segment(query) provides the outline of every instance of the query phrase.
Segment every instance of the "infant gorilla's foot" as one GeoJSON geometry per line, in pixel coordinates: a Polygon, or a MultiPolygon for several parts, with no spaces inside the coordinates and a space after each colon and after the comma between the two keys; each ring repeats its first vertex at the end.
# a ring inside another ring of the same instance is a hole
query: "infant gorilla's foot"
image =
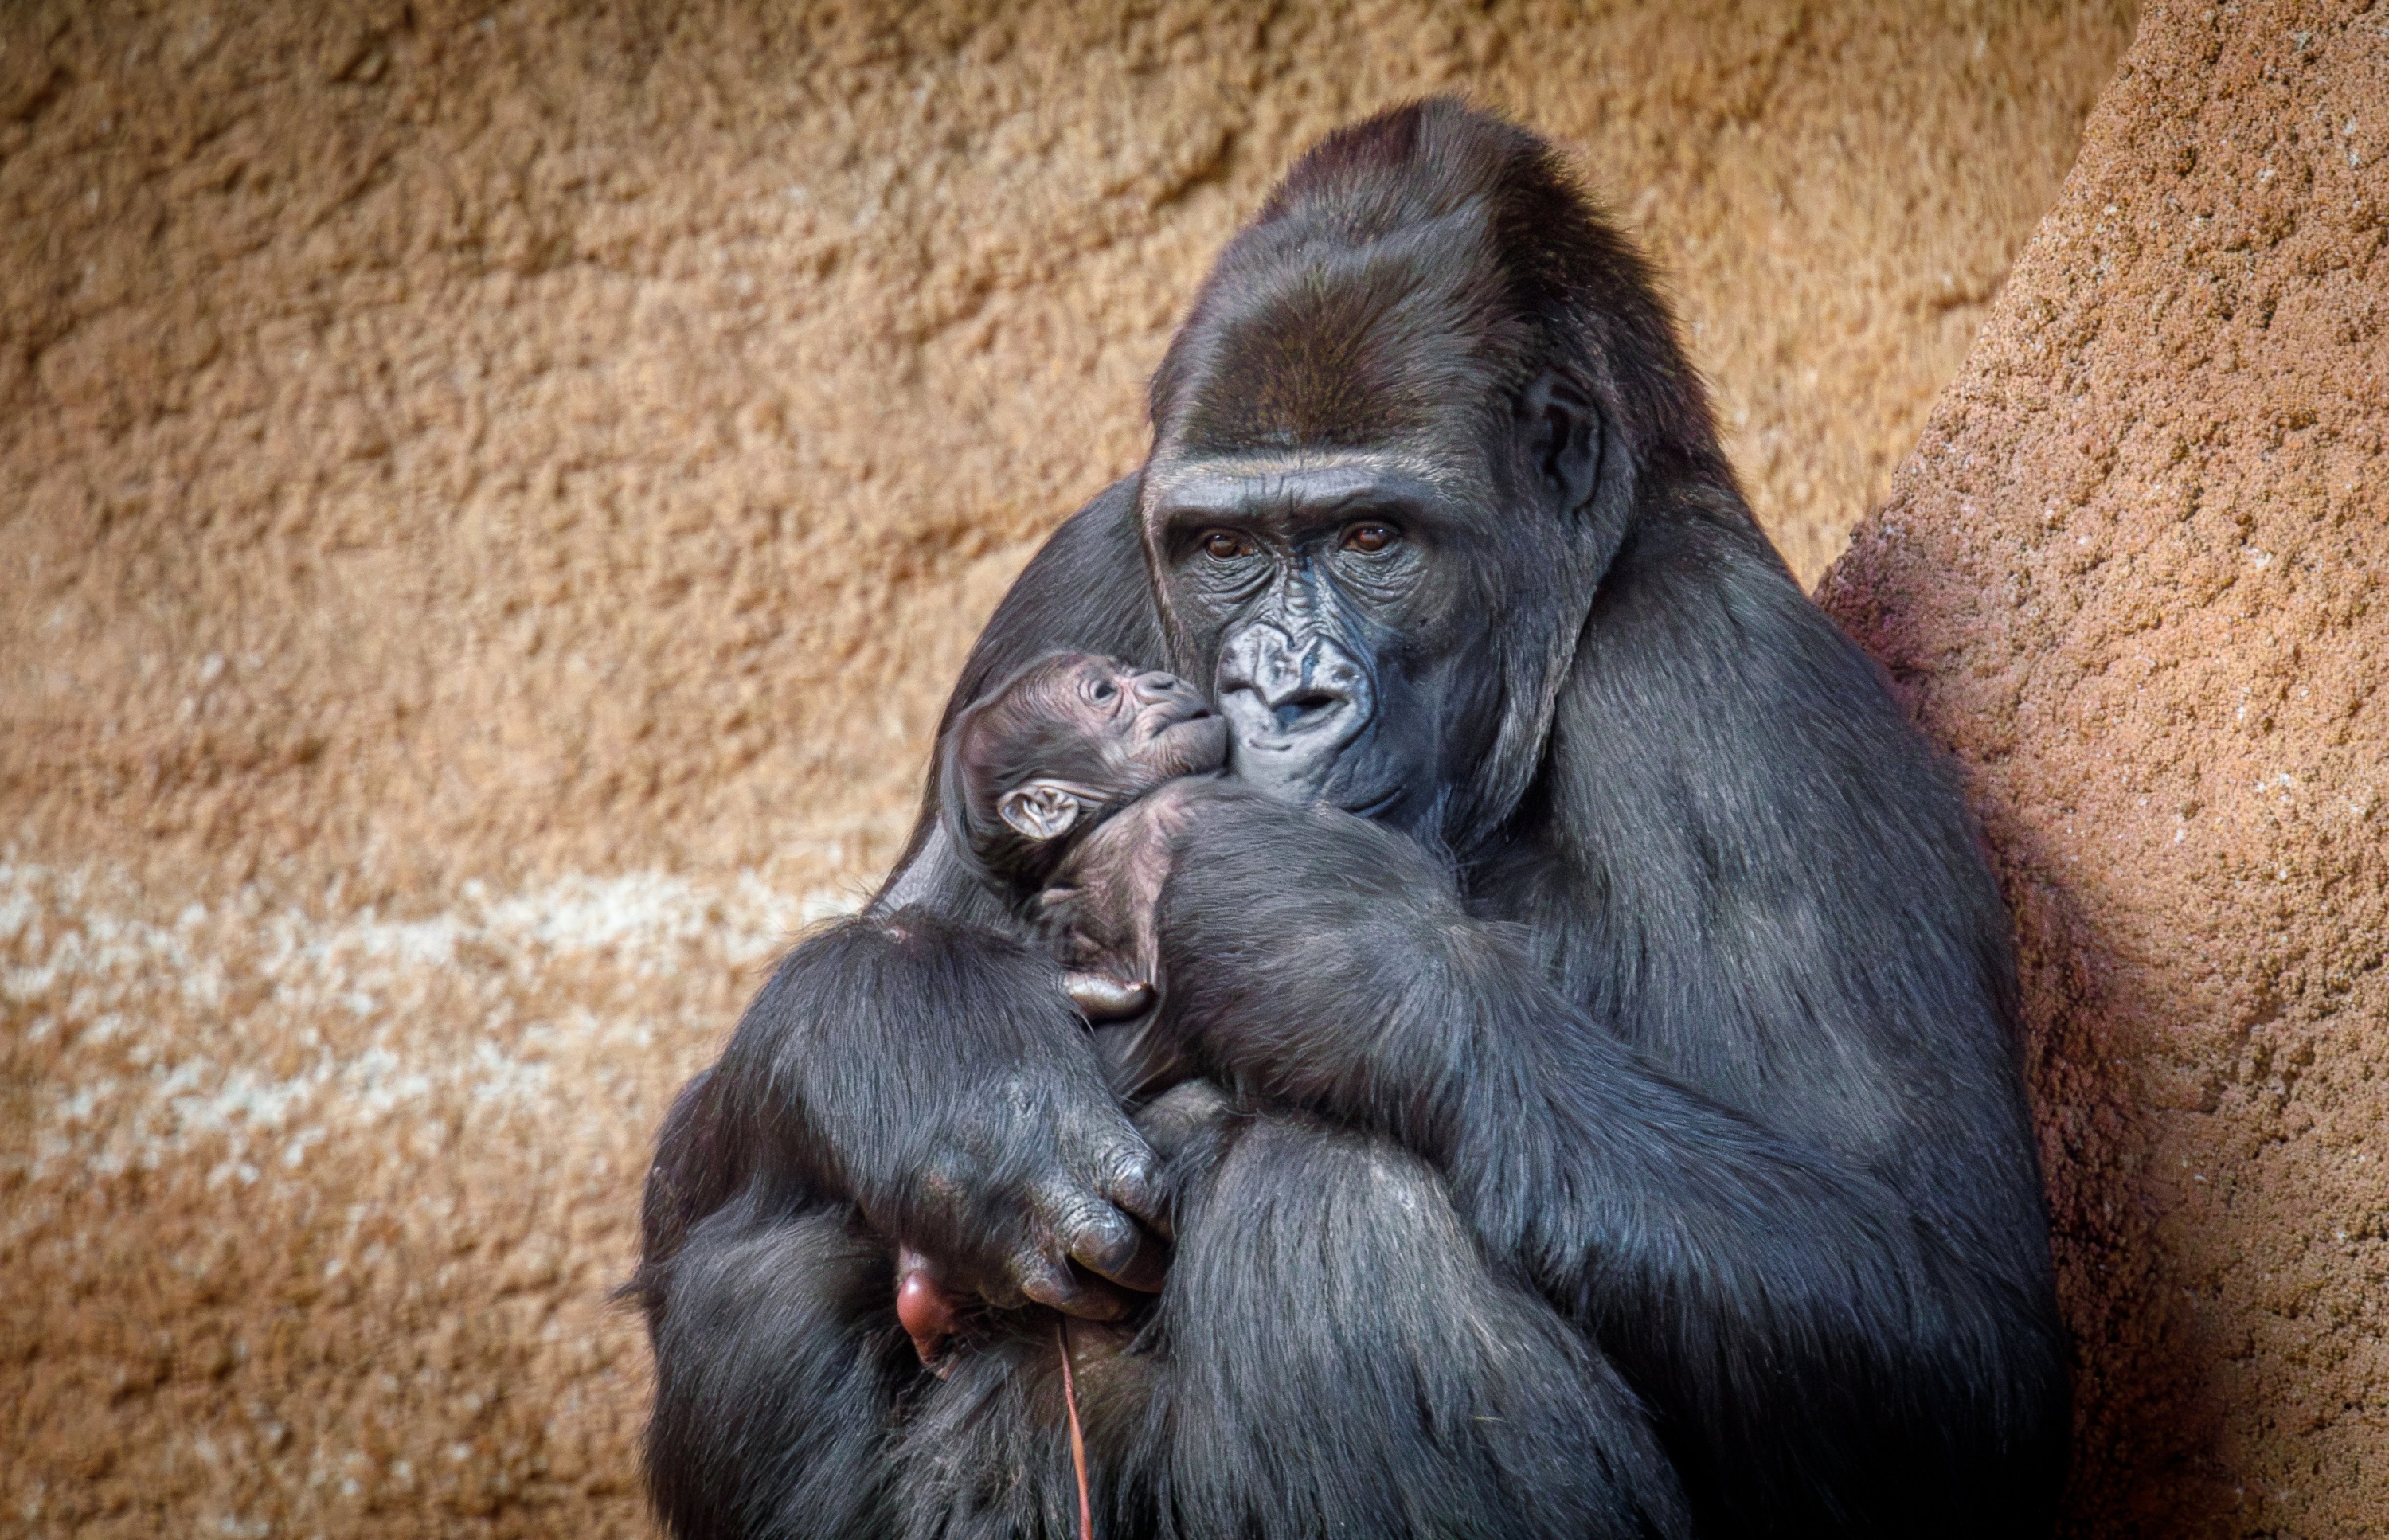
{"type": "Polygon", "coordinates": [[[1071,972],[1065,975],[1065,989],[1076,1007],[1090,1023],[1105,1023],[1130,1019],[1144,1012],[1153,1004],[1156,991],[1150,982],[1120,979],[1108,974],[1087,972],[1071,972]]]}
{"type": "Polygon", "coordinates": [[[953,1299],[934,1280],[924,1255],[908,1248],[900,1248],[898,1264],[897,1313],[900,1323],[911,1337],[921,1363],[943,1378],[952,1369],[948,1346],[960,1323],[953,1299]]]}

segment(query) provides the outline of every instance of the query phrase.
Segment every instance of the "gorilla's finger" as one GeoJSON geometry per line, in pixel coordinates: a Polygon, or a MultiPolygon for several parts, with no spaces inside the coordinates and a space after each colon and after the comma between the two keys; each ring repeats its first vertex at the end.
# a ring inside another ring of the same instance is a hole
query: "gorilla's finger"
{"type": "Polygon", "coordinates": [[[1016,1281],[1014,1269],[1008,1262],[1003,1271],[986,1279],[977,1289],[978,1299],[987,1306],[999,1311],[1019,1310],[1031,1302],[1016,1281]]]}
{"type": "Polygon", "coordinates": [[[1112,1203],[1165,1235],[1168,1220],[1165,1185],[1157,1158],[1141,1139],[1123,1139],[1105,1152],[1100,1159],[1096,1190],[1112,1203]]]}
{"type": "Polygon", "coordinates": [[[1031,1249],[1016,1254],[1008,1266],[1013,1279],[1028,1299],[1066,1314],[1093,1320],[1117,1320],[1127,1315],[1131,1307],[1128,1298],[1117,1289],[1099,1279],[1080,1278],[1067,1266],[1031,1249]]]}
{"type": "Polygon", "coordinates": [[[1092,1271],[1126,1288],[1148,1293],[1159,1292],[1166,1273],[1166,1262],[1157,1245],[1149,1242],[1137,1223],[1107,1204],[1093,1208],[1074,1225],[1060,1231],[1069,1255],[1092,1271]]]}
{"type": "Polygon", "coordinates": [[[1127,1287],[1145,1292],[1158,1292],[1166,1266],[1157,1249],[1150,1244],[1136,1221],[1092,1192],[1057,1184],[1040,1193],[1037,1206],[1050,1226],[1056,1245],[1087,1269],[1127,1287]]]}

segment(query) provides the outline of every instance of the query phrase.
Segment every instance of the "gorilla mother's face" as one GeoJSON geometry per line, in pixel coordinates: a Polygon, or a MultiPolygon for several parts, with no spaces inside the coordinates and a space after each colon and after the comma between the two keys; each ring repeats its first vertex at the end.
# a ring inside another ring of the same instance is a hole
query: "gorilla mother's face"
{"type": "Polygon", "coordinates": [[[1142,536],[1178,673],[1209,686],[1234,735],[1230,767],[1239,779],[1293,802],[1322,801],[1463,845],[1488,834],[1526,790],[1602,564],[1595,503],[1629,505],[1629,455],[1610,455],[1587,359],[1570,363],[1551,327],[1526,313],[1503,280],[1486,203],[1468,199],[1406,235],[1369,234],[1351,209],[1315,220],[1264,218],[1233,242],[1157,371],[1152,398],[1156,441],[1138,492],[1142,536]]]}
{"type": "Polygon", "coordinates": [[[1489,487],[1449,458],[1365,450],[1326,449],[1279,453],[1159,457],[1148,469],[1141,502],[1145,539],[1182,671],[1208,682],[1233,732],[1231,768],[1238,779],[1292,802],[1322,802],[1412,828],[1434,814],[1437,786],[1465,776],[1493,741],[1502,695],[1488,633],[1499,618],[1501,586],[1481,581],[1489,487]]]}

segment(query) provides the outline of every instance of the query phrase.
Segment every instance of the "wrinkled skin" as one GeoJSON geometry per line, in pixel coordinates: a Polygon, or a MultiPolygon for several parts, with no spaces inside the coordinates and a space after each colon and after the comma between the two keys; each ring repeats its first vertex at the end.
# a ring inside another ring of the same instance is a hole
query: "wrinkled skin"
{"type": "Polygon", "coordinates": [[[1395,452],[1301,456],[1253,468],[1160,463],[1148,474],[1140,513],[1166,607],[1177,625],[1173,649],[1194,677],[1207,677],[1233,732],[1233,766],[1238,780],[1294,804],[1321,802],[1408,827],[1433,816],[1434,790],[1446,777],[1437,749],[1446,740],[1476,745],[1488,738],[1470,662],[1492,652],[1492,612],[1463,604],[1472,566],[1466,545],[1435,538],[1491,495],[1479,456],[1473,474],[1429,484],[1401,474],[1395,452]]]}

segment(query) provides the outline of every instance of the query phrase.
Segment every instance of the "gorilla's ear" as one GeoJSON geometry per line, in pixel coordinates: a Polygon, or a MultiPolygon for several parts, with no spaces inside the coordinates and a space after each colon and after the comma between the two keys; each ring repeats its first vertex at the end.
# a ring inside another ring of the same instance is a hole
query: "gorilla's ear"
{"type": "Polygon", "coordinates": [[[1529,464],[1538,469],[1564,513],[1574,513],[1589,503],[1598,484],[1603,439],[1603,423],[1591,391],[1565,371],[1549,370],[1540,375],[1521,395],[1518,409],[1519,426],[1529,464]]]}
{"type": "Polygon", "coordinates": [[[1048,841],[1068,832],[1079,821],[1083,809],[1080,799],[1071,789],[1057,781],[1034,779],[1003,795],[996,809],[1004,822],[1031,840],[1048,841]]]}

